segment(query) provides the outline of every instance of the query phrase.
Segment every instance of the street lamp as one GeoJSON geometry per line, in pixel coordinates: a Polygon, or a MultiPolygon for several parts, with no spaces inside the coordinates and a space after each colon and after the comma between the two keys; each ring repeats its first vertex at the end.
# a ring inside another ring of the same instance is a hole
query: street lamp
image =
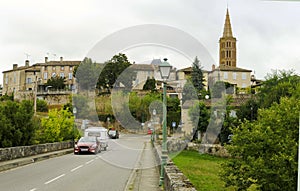
{"type": "Polygon", "coordinates": [[[74,123],[73,128],[73,144],[75,144],[75,132],[76,124],[75,119],[76,121],[77,108],[75,107],[73,107],[74,123]]]}
{"type": "Polygon", "coordinates": [[[166,163],[167,155],[167,148],[166,144],[167,140],[167,129],[166,124],[167,126],[167,120],[166,115],[167,117],[167,111],[166,107],[167,103],[166,96],[166,82],[170,74],[170,71],[172,66],[168,63],[166,57],[164,60],[159,66],[160,73],[163,80],[163,133],[162,131],[163,136],[162,149],[161,162],[162,162],[161,166],[160,181],[159,183],[160,187],[163,183],[164,177],[164,167],[166,163]]]}

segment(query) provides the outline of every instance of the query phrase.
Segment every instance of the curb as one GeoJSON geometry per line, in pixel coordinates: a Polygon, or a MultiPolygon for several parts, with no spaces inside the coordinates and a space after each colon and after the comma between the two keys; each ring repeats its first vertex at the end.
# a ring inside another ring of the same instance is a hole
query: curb
{"type": "Polygon", "coordinates": [[[28,157],[16,159],[13,160],[0,162],[0,172],[23,166],[26,165],[44,160],[60,156],[68,154],[73,152],[73,148],[69,148],[71,149],[66,149],[43,154],[31,156],[32,157],[28,157]]]}

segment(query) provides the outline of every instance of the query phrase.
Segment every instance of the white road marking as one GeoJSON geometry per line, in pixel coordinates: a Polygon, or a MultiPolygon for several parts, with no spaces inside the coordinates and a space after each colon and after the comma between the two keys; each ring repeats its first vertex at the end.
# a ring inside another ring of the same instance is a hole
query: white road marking
{"type": "Polygon", "coordinates": [[[71,172],[72,172],[84,166],[82,165],[79,166],[71,170],[71,172]]]}
{"type": "Polygon", "coordinates": [[[63,175],[57,176],[57,177],[50,180],[44,183],[45,184],[47,185],[48,184],[64,176],[65,176],[65,174],[61,174],[63,175]]]}
{"type": "Polygon", "coordinates": [[[36,191],[37,189],[38,188],[34,188],[30,190],[28,191],[36,191]]]}
{"type": "Polygon", "coordinates": [[[91,160],[85,163],[88,164],[94,161],[94,159],[91,160]]]}

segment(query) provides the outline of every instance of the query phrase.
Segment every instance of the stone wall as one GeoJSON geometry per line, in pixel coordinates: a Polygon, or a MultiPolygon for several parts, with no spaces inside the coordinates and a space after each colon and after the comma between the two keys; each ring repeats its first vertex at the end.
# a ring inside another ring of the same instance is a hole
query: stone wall
{"type": "Polygon", "coordinates": [[[188,149],[190,150],[194,150],[198,151],[203,154],[207,154],[222,157],[228,157],[230,156],[227,150],[222,146],[218,144],[201,144],[189,143],[188,145],[188,149]]]}
{"type": "MultiPolygon", "coordinates": [[[[165,165],[164,182],[164,190],[171,191],[196,191],[196,190],[192,184],[186,177],[171,160],[169,157],[167,160],[167,164],[165,165]]],[[[155,143],[154,144],[154,150],[158,164],[161,164],[161,146],[155,143]]],[[[183,146],[185,144],[184,143],[180,141],[179,147],[183,146]]],[[[161,167],[162,166],[159,166],[159,170],[161,167]]],[[[177,145],[176,148],[178,148],[177,145]]]]}
{"type": "Polygon", "coordinates": [[[73,142],[69,141],[71,142],[63,142],[51,143],[43,144],[28,146],[11,147],[7,148],[0,148],[0,161],[5,161],[19,158],[37,155],[37,154],[41,154],[49,152],[56,151],[64,149],[72,148],[73,146],[73,142]]]}

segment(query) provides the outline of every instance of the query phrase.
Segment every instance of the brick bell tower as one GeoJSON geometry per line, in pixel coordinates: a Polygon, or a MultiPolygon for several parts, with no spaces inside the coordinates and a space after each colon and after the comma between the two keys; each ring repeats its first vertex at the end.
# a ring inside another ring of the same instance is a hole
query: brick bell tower
{"type": "Polygon", "coordinates": [[[232,67],[236,67],[236,39],[237,38],[233,37],[228,8],[227,9],[227,10],[225,22],[224,26],[223,35],[220,39],[219,42],[219,65],[227,66],[232,67]]]}

